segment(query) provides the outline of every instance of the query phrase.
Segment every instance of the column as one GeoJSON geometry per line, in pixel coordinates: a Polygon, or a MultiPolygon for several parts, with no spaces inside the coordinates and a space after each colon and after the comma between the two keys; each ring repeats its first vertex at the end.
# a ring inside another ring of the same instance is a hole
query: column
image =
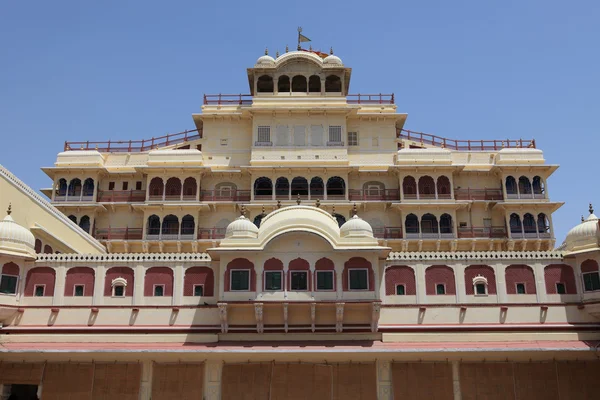
{"type": "Polygon", "coordinates": [[[461,400],[462,398],[461,390],[460,385],[460,365],[459,361],[452,361],[452,372],[453,388],[454,400],[461,400]]]}
{"type": "Polygon", "coordinates": [[[508,214],[505,209],[505,221],[507,229],[507,235],[508,239],[512,239],[512,232],[510,222],[510,218],[509,214],[508,214]]]}
{"type": "Polygon", "coordinates": [[[167,179],[164,179],[163,177],[163,186],[162,201],[165,201],[166,197],[166,185],[167,179]]]}
{"type": "MultiPolygon", "coordinates": [[[[521,228],[522,234],[522,238],[525,238],[524,225],[524,220],[523,215],[519,215],[521,228]]],[[[536,230],[537,232],[537,229],[536,230]]]]}
{"type": "Polygon", "coordinates": [[[105,274],[105,266],[99,265],[95,267],[94,287],[94,291],[92,301],[92,305],[102,305],[103,301],[105,274]]]}
{"type": "Polygon", "coordinates": [[[176,265],[174,268],[174,282],[172,304],[175,305],[179,305],[183,303],[183,297],[184,279],[185,271],[183,265],[176,265]]]}
{"type": "MultiPolygon", "coordinates": [[[[434,188],[435,198],[437,201],[438,197],[437,182],[437,180],[438,179],[434,180],[434,188]]],[[[439,177],[438,178],[439,180],[439,177]]]]}
{"type": "Polygon", "coordinates": [[[466,266],[463,264],[455,264],[453,269],[454,269],[456,288],[456,297],[457,303],[466,303],[466,291],[464,275],[466,266]]]}
{"type": "Polygon", "coordinates": [[[425,265],[421,264],[417,264],[413,267],[415,268],[416,286],[417,304],[427,304],[426,290],[425,269],[425,265]]]}
{"type": "Polygon", "coordinates": [[[544,270],[544,265],[540,263],[536,263],[531,265],[533,269],[536,288],[536,295],[538,303],[543,303],[547,301],[547,296],[545,283],[544,270]]]}
{"type": "Polygon", "coordinates": [[[152,379],[153,365],[153,361],[144,361],[142,364],[142,375],[140,385],[139,400],[151,400],[152,379]]]}
{"type": "Polygon", "coordinates": [[[225,276],[227,269],[226,267],[227,263],[231,260],[222,260],[222,263],[223,267],[221,271],[219,268],[219,262],[217,261],[213,261],[212,263],[214,272],[215,271],[220,271],[219,288],[219,301],[224,301],[225,286],[225,276]]]}
{"type": "Polygon", "coordinates": [[[374,274],[374,295],[377,300],[381,299],[380,290],[381,284],[384,284],[384,280],[385,263],[386,263],[385,259],[379,260],[378,258],[374,258],[373,266],[374,274]]]}
{"type": "Polygon", "coordinates": [[[55,201],[56,189],[57,185],[57,181],[56,176],[53,181],[52,194],[51,200],[54,201],[55,201]]]}
{"type": "Polygon", "coordinates": [[[86,180],[85,176],[84,178],[80,178],[81,185],[80,190],[80,194],[79,199],[80,203],[82,201],[83,193],[83,186],[85,182],[85,178],[86,180]]]}
{"type": "Polygon", "coordinates": [[[392,379],[391,366],[391,362],[387,361],[377,360],[376,362],[377,374],[377,386],[378,400],[393,400],[393,391],[391,377],[392,379]]]}
{"type": "Polygon", "coordinates": [[[316,268],[315,264],[311,263],[310,262],[309,267],[310,281],[312,285],[311,288],[311,296],[313,296],[313,298],[316,291],[316,268]]]}
{"type": "Polygon", "coordinates": [[[146,176],[146,201],[149,201],[149,195],[150,195],[149,191],[151,179],[149,176],[146,176]]]}
{"type": "Polygon", "coordinates": [[[204,373],[204,399],[209,400],[217,400],[221,399],[221,382],[223,363],[219,360],[207,360],[204,365],[205,370],[204,373]]]}
{"type": "Polygon", "coordinates": [[[343,270],[337,270],[335,271],[336,277],[336,294],[337,294],[336,298],[340,301],[343,297],[343,278],[342,280],[343,274],[343,270]]]}
{"type": "Polygon", "coordinates": [[[498,263],[493,266],[496,280],[496,287],[497,293],[498,303],[502,304],[507,302],[507,294],[505,278],[505,265],[501,263],[498,263]]]}
{"type": "Polygon", "coordinates": [[[55,286],[54,291],[53,301],[53,305],[62,305],[64,302],[64,298],[66,275],[66,266],[61,265],[56,268],[55,286]]]}
{"type": "Polygon", "coordinates": [[[97,201],[98,189],[99,184],[99,180],[97,179],[95,180],[94,181],[93,199],[94,203],[95,202],[97,201]]]}
{"type": "Polygon", "coordinates": [[[134,285],[135,285],[134,289],[133,304],[136,305],[140,305],[144,304],[144,286],[146,270],[144,265],[136,265],[134,268],[134,285]]]}
{"type": "Polygon", "coordinates": [[[262,296],[263,290],[264,260],[260,259],[255,262],[256,284],[256,299],[260,296],[262,296]]]}

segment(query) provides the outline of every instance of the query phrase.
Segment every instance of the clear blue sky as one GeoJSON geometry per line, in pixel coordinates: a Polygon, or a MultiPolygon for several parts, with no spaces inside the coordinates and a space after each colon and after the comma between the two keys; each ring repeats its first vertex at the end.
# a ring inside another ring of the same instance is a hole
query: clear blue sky
{"type": "Polygon", "coordinates": [[[248,93],[246,71],[268,46],[272,54],[296,45],[296,28],[301,25],[315,48],[334,50],[354,72],[350,92],[395,92],[399,111],[409,113],[406,128],[458,139],[535,138],[549,163],[562,165],[548,183],[551,199],[567,203],[553,216],[558,243],[586,210],[588,201],[600,203],[598,168],[600,89],[600,2],[596,0],[564,2],[555,0],[334,2],[318,1],[275,2],[163,1],[22,1],[1,1],[0,5],[0,132],[2,152],[0,162],[35,189],[52,185],[39,168],[52,165],[65,140],[140,139],[193,128],[191,114],[200,110],[203,93],[248,93]]]}

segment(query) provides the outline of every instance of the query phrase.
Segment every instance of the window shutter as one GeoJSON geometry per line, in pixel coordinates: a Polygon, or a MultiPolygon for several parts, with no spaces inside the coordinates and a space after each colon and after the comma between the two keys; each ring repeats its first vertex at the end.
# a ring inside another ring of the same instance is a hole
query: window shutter
{"type": "Polygon", "coordinates": [[[321,125],[312,125],[311,128],[311,146],[322,146],[323,144],[323,126],[321,125]]]}
{"type": "Polygon", "coordinates": [[[304,146],[306,145],[305,126],[294,126],[294,146],[304,146]]]}
{"type": "Polygon", "coordinates": [[[276,134],[276,146],[287,146],[288,144],[288,127],[285,125],[280,125],[275,129],[277,129],[276,134]]]}

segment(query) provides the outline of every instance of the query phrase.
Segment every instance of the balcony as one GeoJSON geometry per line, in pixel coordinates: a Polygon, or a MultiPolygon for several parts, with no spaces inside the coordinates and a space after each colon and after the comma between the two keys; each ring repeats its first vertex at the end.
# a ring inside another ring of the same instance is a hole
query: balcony
{"type": "Polygon", "coordinates": [[[452,198],[450,193],[437,193],[439,194],[431,193],[404,193],[403,196],[404,200],[447,200],[452,198]]]}
{"type": "Polygon", "coordinates": [[[251,195],[250,190],[228,190],[230,191],[222,190],[201,190],[200,193],[200,201],[213,202],[245,202],[250,201],[251,195]]]}
{"type": "Polygon", "coordinates": [[[226,228],[218,228],[214,227],[212,228],[198,228],[198,240],[208,240],[221,239],[225,238],[226,228]]]}
{"type": "Polygon", "coordinates": [[[535,148],[535,140],[518,139],[516,140],[458,140],[445,138],[430,134],[420,132],[416,132],[404,129],[397,129],[397,138],[404,139],[419,143],[422,145],[426,145],[461,151],[497,151],[506,148],[535,148]]]}
{"type": "Polygon", "coordinates": [[[144,190],[140,190],[118,191],[109,190],[107,191],[98,191],[97,202],[107,202],[112,203],[121,202],[125,203],[132,202],[144,202],[146,197],[146,193],[144,190]]]}
{"type": "Polygon", "coordinates": [[[400,193],[399,189],[383,189],[375,190],[371,189],[363,190],[354,190],[350,189],[349,192],[349,201],[400,201],[400,193]]]}
{"type": "Polygon", "coordinates": [[[443,233],[431,231],[417,232],[414,231],[410,232],[407,231],[406,235],[406,239],[454,239],[455,237],[453,232],[441,232],[443,233]]]}
{"type": "Polygon", "coordinates": [[[501,201],[504,199],[502,189],[490,189],[486,188],[482,189],[476,189],[466,188],[464,189],[455,189],[454,193],[456,200],[466,200],[489,201],[501,201]]]}
{"type": "Polygon", "coordinates": [[[511,231],[511,238],[516,239],[550,239],[552,238],[551,233],[547,232],[539,232],[532,230],[524,229],[526,230],[518,231],[511,231]]]}
{"type": "Polygon", "coordinates": [[[93,236],[98,240],[142,240],[143,236],[143,232],[142,228],[116,228],[111,227],[107,228],[101,229],[96,229],[93,236]]]}
{"type": "Polygon", "coordinates": [[[458,227],[458,237],[461,238],[507,238],[507,233],[505,227],[501,226],[481,227],[458,227]]]}
{"type": "Polygon", "coordinates": [[[176,228],[170,228],[166,227],[161,229],[160,231],[156,229],[150,229],[146,235],[146,240],[169,241],[188,241],[195,240],[195,232],[188,229],[180,231],[178,227],[176,228]]]}
{"type": "Polygon", "coordinates": [[[74,194],[70,194],[66,193],[60,194],[57,193],[54,198],[53,202],[93,202],[94,198],[93,193],[74,194]]]}
{"type": "Polygon", "coordinates": [[[382,227],[380,228],[373,228],[374,237],[381,239],[403,239],[403,232],[402,227],[382,227]]]}
{"type": "Polygon", "coordinates": [[[515,192],[508,193],[507,191],[507,199],[545,199],[547,198],[545,193],[513,193],[515,192]]]}

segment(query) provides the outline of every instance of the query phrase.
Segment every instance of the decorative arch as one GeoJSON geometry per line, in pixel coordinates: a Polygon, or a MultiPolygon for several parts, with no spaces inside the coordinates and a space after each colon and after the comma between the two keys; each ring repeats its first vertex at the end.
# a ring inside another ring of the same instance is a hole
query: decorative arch
{"type": "Polygon", "coordinates": [[[507,294],[517,294],[517,284],[524,284],[525,288],[525,293],[520,294],[536,294],[535,278],[533,269],[527,265],[522,265],[511,265],[505,268],[505,278],[507,289],[507,294]]]}
{"type": "Polygon", "coordinates": [[[443,176],[438,177],[436,185],[437,185],[437,192],[438,198],[448,199],[451,195],[451,186],[449,178],[447,176],[441,175],[443,176]]]}
{"type": "Polygon", "coordinates": [[[20,268],[15,262],[9,262],[4,264],[0,270],[0,272],[2,275],[2,285],[0,285],[0,294],[17,294],[19,283],[20,268]]]}
{"type": "Polygon", "coordinates": [[[35,295],[36,287],[43,287],[43,297],[54,297],[55,281],[56,274],[54,269],[50,267],[36,267],[31,269],[27,272],[25,285],[24,296],[28,297],[32,297],[35,295]]]}
{"type": "Polygon", "coordinates": [[[195,199],[197,191],[197,184],[196,179],[192,177],[189,177],[184,180],[183,187],[183,194],[184,198],[189,199],[195,199]]]}
{"type": "Polygon", "coordinates": [[[374,272],[372,266],[370,262],[364,258],[360,257],[354,257],[345,262],[342,277],[342,286],[344,291],[349,291],[349,278],[350,270],[355,269],[366,269],[368,278],[368,291],[373,291],[375,286],[375,281],[374,272]]]}
{"type": "Polygon", "coordinates": [[[186,269],[184,277],[184,296],[194,296],[194,286],[199,285],[203,286],[202,292],[202,296],[210,297],[214,296],[214,272],[211,268],[203,266],[198,266],[196,267],[191,267],[186,269]]]}
{"type": "Polygon", "coordinates": [[[67,182],[65,178],[61,178],[58,183],[57,188],[57,195],[60,196],[64,196],[67,194],[68,186],[67,182]]]}
{"type": "Polygon", "coordinates": [[[325,92],[342,92],[342,85],[341,78],[338,76],[334,75],[330,75],[326,77],[325,84],[325,92]]]}
{"type": "Polygon", "coordinates": [[[385,269],[385,287],[386,295],[397,295],[397,285],[404,285],[404,295],[416,295],[416,283],[414,269],[405,265],[394,265],[385,269]]]}
{"type": "Polygon", "coordinates": [[[543,179],[539,176],[534,176],[532,184],[533,193],[537,195],[541,195],[545,193],[545,189],[543,179]]]}
{"type": "Polygon", "coordinates": [[[34,246],[35,252],[36,254],[40,254],[42,251],[42,247],[43,245],[41,240],[39,239],[35,239],[35,248],[34,246]]]}
{"type": "Polygon", "coordinates": [[[93,196],[94,192],[94,188],[95,184],[94,183],[94,179],[90,178],[88,178],[84,181],[82,189],[82,195],[85,196],[93,196]]]}
{"type": "Polygon", "coordinates": [[[152,215],[148,217],[147,228],[147,234],[150,235],[159,235],[160,233],[161,225],[160,218],[156,215],[152,215]]]}
{"type": "Polygon", "coordinates": [[[331,259],[327,258],[320,258],[315,264],[315,278],[314,276],[315,281],[314,285],[316,290],[323,290],[336,291],[336,280],[335,265],[331,259]],[[318,275],[317,272],[319,271],[331,271],[331,279],[333,285],[331,289],[319,289],[318,275]]]}
{"type": "Polygon", "coordinates": [[[255,180],[254,187],[254,194],[255,198],[272,198],[273,186],[271,179],[267,177],[260,177],[255,180]]]}
{"type": "Polygon", "coordinates": [[[544,234],[549,233],[549,225],[548,220],[545,214],[546,213],[539,213],[537,217],[537,227],[538,231],[540,234],[544,234]]]}
{"type": "Polygon", "coordinates": [[[371,199],[377,200],[383,198],[385,195],[385,184],[381,182],[377,181],[369,181],[364,183],[362,188],[363,190],[363,197],[368,200],[371,199]]]}
{"type": "Polygon", "coordinates": [[[506,177],[505,186],[507,194],[512,195],[514,195],[518,194],[517,183],[514,177],[512,176],[508,176],[506,177]]]}
{"type": "Polygon", "coordinates": [[[336,223],[337,221],[339,227],[340,227],[346,222],[346,218],[343,215],[336,213],[332,216],[336,219],[336,223]]]}
{"type": "Polygon", "coordinates": [[[260,227],[262,220],[266,215],[263,214],[259,214],[254,217],[253,222],[256,226],[256,227],[260,228],[260,227]]]}
{"type": "Polygon", "coordinates": [[[532,192],[532,188],[531,183],[529,178],[525,176],[521,176],[519,179],[519,191],[521,195],[527,194],[531,194],[532,192]]]}
{"type": "Polygon", "coordinates": [[[547,294],[558,294],[558,285],[562,284],[565,290],[564,294],[577,294],[574,271],[570,265],[564,264],[553,264],[545,267],[544,272],[546,291],[547,294]]]}
{"type": "Polygon", "coordinates": [[[421,218],[421,234],[439,234],[439,227],[437,218],[434,214],[426,213],[421,218]]]}
{"type": "Polygon", "coordinates": [[[53,249],[50,245],[46,244],[44,247],[44,254],[51,254],[53,253],[53,249]]]}
{"type": "Polygon", "coordinates": [[[173,296],[173,269],[166,267],[151,267],[146,270],[145,278],[144,283],[144,296],[149,297],[154,296],[155,292],[154,287],[157,285],[163,285],[164,290],[162,296],[169,297],[173,296]]]}
{"type": "Polygon", "coordinates": [[[345,199],[345,189],[346,187],[344,179],[338,176],[334,176],[329,178],[327,182],[327,193],[328,199],[345,199]]]}
{"type": "Polygon", "coordinates": [[[82,186],[81,180],[79,178],[75,178],[70,181],[69,185],[68,192],[69,197],[77,197],[81,196],[82,186]]]}
{"type": "Polygon", "coordinates": [[[289,187],[290,187],[288,179],[285,177],[279,177],[276,181],[275,187],[276,197],[276,198],[281,199],[285,199],[289,198],[290,193],[289,191],[289,187]]]}
{"type": "Polygon", "coordinates": [[[411,176],[407,176],[403,178],[402,188],[404,197],[408,199],[413,199],[417,197],[417,186],[415,178],[411,176]]]}
{"type": "Polygon", "coordinates": [[[151,179],[149,187],[149,195],[153,197],[160,197],[162,198],[164,191],[164,186],[163,179],[159,177],[155,177],[151,179]]]}
{"type": "Polygon", "coordinates": [[[236,258],[227,264],[224,279],[224,291],[229,293],[231,286],[231,272],[234,270],[248,270],[250,279],[249,286],[249,291],[253,292],[256,291],[256,275],[254,265],[252,262],[245,258],[236,258]]]}
{"type": "Polygon", "coordinates": [[[183,217],[181,223],[181,235],[194,235],[195,233],[195,221],[193,216],[188,214],[183,217]]]}
{"type": "Polygon", "coordinates": [[[71,214],[71,215],[68,216],[68,219],[72,221],[73,223],[77,224],[77,218],[76,216],[71,214]]]}
{"type": "Polygon", "coordinates": [[[321,81],[320,77],[316,75],[313,75],[309,77],[308,88],[309,92],[312,93],[320,93],[321,91],[321,81]]]}
{"type": "Polygon", "coordinates": [[[309,190],[310,188],[310,193],[311,199],[323,199],[324,191],[324,183],[321,177],[313,177],[311,180],[309,190]]]}
{"type": "Polygon", "coordinates": [[[165,187],[165,198],[167,199],[176,200],[180,199],[181,196],[182,184],[180,179],[176,177],[172,177],[167,180],[165,187]]]}
{"type": "Polygon", "coordinates": [[[303,177],[294,177],[291,183],[291,193],[292,199],[299,195],[302,197],[307,197],[308,195],[309,189],[309,185],[307,180],[303,177]]]}
{"type": "Polygon", "coordinates": [[[278,78],[278,84],[277,82],[278,87],[278,91],[279,93],[283,93],[290,92],[290,79],[287,75],[283,75],[278,78]]]}
{"type": "Polygon", "coordinates": [[[310,267],[309,262],[301,258],[297,258],[289,262],[288,268],[287,285],[287,290],[291,291],[299,289],[292,289],[292,277],[294,272],[301,271],[306,271],[306,283],[307,291],[312,291],[312,281],[310,271],[310,267]]]}
{"type": "Polygon", "coordinates": [[[440,220],[440,233],[443,234],[451,234],[453,233],[453,229],[452,216],[446,213],[445,213],[441,215],[440,220]]]}
{"type": "Polygon", "coordinates": [[[512,234],[520,234],[522,233],[522,229],[521,220],[519,215],[515,213],[511,213],[509,222],[510,226],[510,230],[512,234]]]}
{"type": "Polygon", "coordinates": [[[216,198],[222,200],[233,199],[237,190],[237,185],[231,182],[221,182],[215,185],[215,194],[216,198]]]}
{"type": "Polygon", "coordinates": [[[435,198],[435,182],[431,176],[423,176],[419,178],[418,185],[418,189],[420,198],[435,198]]]}
{"type": "Polygon", "coordinates": [[[406,216],[405,221],[405,227],[407,234],[419,234],[420,230],[420,227],[418,217],[414,214],[411,213],[406,216]]]}
{"type": "Polygon", "coordinates": [[[584,261],[583,261],[581,265],[581,271],[582,273],[593,272],[597,272],[599,271],[599,267],[598,262],[592,259],[588,259],[584,261]]]}
{"type": "Polygon", "coordinates": [[[64,296],[67,297],[71,297],[75,296],[75,285],[83,285],[83,297],[92,297],[94,292],[95,274],[94,269],[87,267],[73,267],[68,270],[66,274],[64,296]]]}
{"type": "Polygon", "coordinates": [[[485,279],[485,283],[487,287],[487,294],[492,295],[497,295],[497,289],[494,269],[492,267],[485,265],[471,265],[466,268],[464,274],[466,294],[469,295],[476,295],[475,291],[474,284],[480,281],[476,278],[481,277],[485,279]]]}
{"type": "Polygon", "coordinates": [[[274,91],[274,84],[273,77],[268,75],[263,75],[258,78],[257,83],[257,92],[260,93],[273,93],[274,91]]]}
{"type": "Polygon", "coordinates": [[[523,218],[523,227],[524,231],[526,234],[530,234],[537,235],[537,230],[536,221],[534,217],[531,213],[526,213],[523,218]]]}
{"type": "Polygon", "coordinates": [[[133,297],[134,287],[135,289],[134,273],[133,269],[128,267],[110,267],[106,272],[104,290],[104,296],[108,297],[112,296],[113,285],[113,281],[117,279],[124,280],[126,283],[123,297],[133,297]]]}
{"type": "Polygon", "coordinates": [[[292,92],[295,92],[306,93],[308,89],[306,76],[301,75],[297,75],[292,78],[292,92]]]}
{"type": "Polygon", "coordinates": [[[438,295],[438,285],[444,285],[444,295],[455,295],[456,293],[454,270],[448,266],[444,265],[435,265],[427,268],[425,272],[426,288],[426,295],[438,295]]]}
{"type": "Polygon", "coordinates": [[[86,215],[82,216],[79,222],[79,226],[87,233],[90,233],[91,224],[90,219],[90,217],[86,215]]]}
{"type": "Polygon", "coordinates": [[[179,222],[178,217],[172,214],[168,214],[170,215],[165,216],[162,222],[161,230],[161,234],[164,235],[178,235],[179,233],[179,222]]]}

